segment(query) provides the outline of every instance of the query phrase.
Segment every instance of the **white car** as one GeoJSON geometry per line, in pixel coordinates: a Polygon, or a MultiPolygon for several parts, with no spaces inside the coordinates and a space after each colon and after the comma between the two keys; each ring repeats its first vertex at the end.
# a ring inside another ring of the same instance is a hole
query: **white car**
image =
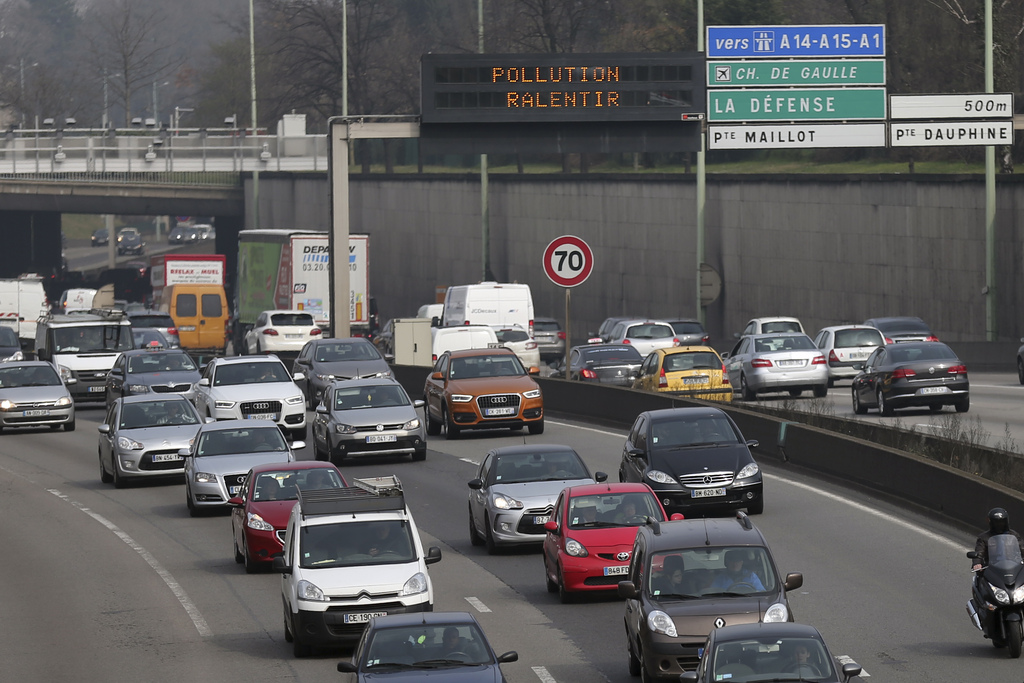
{"type": "Polygon", "coordinates": [[[305,440],[307,432],[305,397],[295,381],[305,379],[302,373],[290,374],[281,361],[274,355],[246,356],[215,358],[209,362],[196,386],[195,404],[201,415],[219,420],[244,419],[271,420],[296,440],[305,440]]]}
{"type": "Polygon", "coordinates": [[[796,317],[776,316],[751,319],[747,324],[742,332],[734,335],[737,339],[743,336],[773,333],[802,333],[806,334],[801,322],[796,317]]]}
{"type": "Polygon", "coordinates": [[[535,338],[531,337],[527,331],[517,325],[511,328],[494,328],[499,343],[515,352],[524,366],[528,370],[533,367],[540,367],[541,359],[540,350],[535,338]]]}
{"type": "Polygon", "coordinates": [[[657,349],[678,346],[678,339],[672,326],[665,321],[640,319],[634,320],[624,319],[615,324],[610,333],[607,343],[632,345],[644,358],[657,349]]]}
{"type": "Polygon", "coordinates": [[[280,353],[291,353],[298,354],[307,342],[320,337],[322,332],[315,322],[311,313],[299,310],[268,310],[260,313],[252,329],[245,334],[243,352],[247,354],[280,353]]]}
{"type": "Polygon", "coordinates": [[[862,325],[827,326],[819,331],[814,340],[816,346],[825,354],[828,370],[828,386],[832,387],[837,379],[851,379],[860,372],[858,368],[878,346],[886,345],[882,332],[876,328],[862,325]]]}

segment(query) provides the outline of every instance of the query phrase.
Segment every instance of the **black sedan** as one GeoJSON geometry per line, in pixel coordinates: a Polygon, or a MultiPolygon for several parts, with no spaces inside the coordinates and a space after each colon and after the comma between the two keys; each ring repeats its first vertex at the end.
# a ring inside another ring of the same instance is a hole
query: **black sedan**
{"type": "Polygon", "coordinates": [[[144,253],[145,243],[140,232],[136,228],[126,227],[121,230],[117,235],[117,251],[118,255],[128,255],[126,254],[140,255],[144,253]]]}
{"type": "Polygon", "coordinates": [[[764,506],[762,475],[750,452],[759,443],[755,440],[746,440],[729,415],[720,409],[711,407],[687,407],[647,411],[637,417],[626,438],[619,470],[619,481],[647,483],[661,500],[667,514],[681,513],[686,517],[724,510],[746,508],[749,514],[762,514],[764,506]]]}
{"type": "Polygon", "coordinates": [[[518,661],[518,654],[513,650],[497,656],[474,616],[465,612],[425,612],[413,614],[395,614],[371,618],[350,660],[341,662],[336,666],[339,672],[356,674],[355,681],[421,681],[426,679],[459,683],[505,682],[499,664],[518,661]]]}
{"type": "MultiPolygon", "coordinates": [[[[623,386],[632,386],[633,381],[637,376],[644,359],[634,347],[624,344],[591,344],[571,348],[569,358],[570,368],[569,379],[575,381],[602,383],[623,386]]],[[[565,377],[564,359],[552,377],[565,377]]]]}
{"type": "Polygon", "coordinates": [[[91,238],[91,246],[96,247],[105,245],[109,243],[109,234],[106,228],[99,228],[92,233],[91,238]]]}
{"type": "Polygon", "coordinates": [[[861,415],[867,413],[869,408],[876,408],[881,415],[890,416],[896,408],[927,407],[935,413],[948,405],[954,406],[957,412],[968,412],[970,403],[967,368],[946,344],[939,342],[907,342],[877,348],[864,363],[859,374],[854,377],[852,387],[852,401],[854,413],[861,415]]]}
{"type": "Polygon", "coordinates": [[[710,683],[728,680],[739,681],[753,680],[762,681],[814,681],[818,683],[844,683],[861,673],[862,667],[854,662],[840,663],[830,652],[817,629],[808,625],[782,622],[743,624],[716,628],[711,631],[706,642],[700,664],[695,671],[683,673],[679,680],[696,683],[710,683]]]}

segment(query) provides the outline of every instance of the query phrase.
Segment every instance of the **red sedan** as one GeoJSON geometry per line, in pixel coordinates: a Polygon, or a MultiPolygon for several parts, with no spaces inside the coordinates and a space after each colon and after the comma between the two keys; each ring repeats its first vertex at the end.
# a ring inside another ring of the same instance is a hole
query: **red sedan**
{"type": "MultiPolygon", "coordinates": [[[[548,592],[558,592],[562,602],[571,602],[574,593],[616,590],[619,581],[625,580],[638,527],[650,517],[658,521],[666,521],[666,512],[648,485],[637,483],[602,483],[568,487],[561,492],[549,521],[544,525],[547,531],[543,546],[543,556],[548,592]]],[[[682,515],[674,514],[671,519],[682,519],[682,515]]]]}
{"type": "Polygon", "coordinates": [[[230,498],[234,556],[237,563],[244,563],[247,573],[253,573],[260,567],[269,567],[275,554],[282,552],[286,525],[300,490],[339,488],[347,486],[347,482],[337,467],[328,462],[314,461],[302,461],[289,463],[274,463],[257,466],[249,471],[237,497],[230,498]]]}

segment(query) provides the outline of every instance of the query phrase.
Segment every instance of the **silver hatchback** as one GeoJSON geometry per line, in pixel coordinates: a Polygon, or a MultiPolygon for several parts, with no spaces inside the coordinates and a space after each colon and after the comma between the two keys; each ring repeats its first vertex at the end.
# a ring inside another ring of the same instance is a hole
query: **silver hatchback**
{"type": "Polygon", "coordinates": [[[0,363],[0,430],[10,427],[31,426],[47,426],[54,430],[63,427],[65,431],[73,431],[75,427],[75,413],[74,404],[70,393],[53,365],[44,361],[11,361],[0,363]]]}
{"type": "Polygon", "coordinates": [[[832,387],[837,379],[851,379],[860,372],[858,368],[874,349],[885,344],[884,336],[878,329],[862,325],[829,326],[819,331],[814,340],[815,346],[825,354],[828,370],[828,386],[832,387]]]}
{"type": "Polygon", "coordinates": [[[731,352],[723,356],[731,384],[740,389],[743,400],[754,400],[757,393],[788,391],[794,398],[810,388],[816,397],[825,397],[828,390],[828,369],[824,355],[805,334],[792,333],[750,335],[742,337],[731,352]]]}

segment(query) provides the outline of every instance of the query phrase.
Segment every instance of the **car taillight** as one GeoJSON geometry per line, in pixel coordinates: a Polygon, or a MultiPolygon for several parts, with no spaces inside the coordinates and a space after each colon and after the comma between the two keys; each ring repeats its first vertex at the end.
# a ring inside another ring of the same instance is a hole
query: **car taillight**
{"type": "Polygon", "coordinates": [[[659,376],[659,382],[658,384],[659,388],[667,387],[668,385],[666,374],[664,368],[661,368],[659,376]]]}
{"type": "Polygon", "coordinates": [[[178,331],[177,331],[176,327],[168,327],[167,330],[168,334],[173,335],[178,335],[178,331]]]}
{"type": "Polygon", "coordinates": [[[316,336],[321,334],[322,332],[320,328],[316,327],[310,331],[310,335],[312,336],[316,336]]]}
{"type": "Polygon", "coordinates": [[[528,341],[525,348],[528,350],[535,349],[537,348],[537,343],[533,341],[529,342],[528,341]]]}
{"type": "Polygon", "coordinates": [[[722,375],[722,385],[730,385],[730,381],[724,362],[721,369],[722,375]]]}
{"type": "Polygon", "coordinates": [[[678,338],[673,338],[673,346],[680,346],[680,342],[679,342],[678,338]]]}
{"type": "Polygon", "coordinates": [[[814,365],[822,365],[826,363],[825,357],[822,354],[813,358],[811,364],[814,365]]]}
{"type": "Polygon", "coordinates": [[[702,344],[706,344],[708,343],[710,338],[709,335],[704,335],[701,339],[702,344]]]}
{"type": "Polygon", "coordinates": [[[581,377],[589,379],[597,379],[597,374],[594,370],[587,368],[583,368],[580,373],[581,377]]]}
{"type": "Polygon", "coordinates": [[[938,342],[939,340],[937,336],[933,335],[929,335],[924,341],[933,342],[938,342]]]}
{"type": "Polygon", "coordinates": [[[967,370],[965,365],[955,365],[948,368],[948,374],[966,374],[967,370]]]}
{"type": "Polygon", "coordinates": [[[627,338],[625,339],[623,339],[622,343],[625,344],[631,344],[631,341],[627,338]]]}
{"type": "Polygon", "coordinates": [[[907,378],[911,378],[916,376],[916,372],[912,369],[906,368],[900,368],[893,371],[892,375],[892,379],[907,378]]]}
{"type": "Polygon", "coordinates": [[[438,358],[439,357],[435,354],[432,354],[432,361],[436,362],[438,358]]]}
{"type": "Polygon", "coordinates": [[[566,338],[566,333],[563,331],[559,331],[557,334],[558,339],[564,341],[566,338]]]}
{"type": "Polygon", "coordinates": [[[751,362],[751,367],[757,368],[772,367],[772,363],[771,360],[764,358],[754,358],[751,362]]]}
{"type": "Polygon", "coordinates": [[[278,336],[279,334],[277,330],[272,328],[267,328],[263,330],[262,329],[262,333],[269,336],[278,336]]]}
{"type": "Polygon", "coordinates": [[[834,349],[829,351],[829,362],[840,362],[840,360],[835,352],[835,350],[834,349]]]}
{"type": "Polygon", "coordinates": [[[894,343],[892,339],[888,337],[885,337],[884,340],[885,344],[890,345],[894,343]]]}
{"type": "Polygon", "coordinates": [[[530,319],[528,323],[528,333],[532,338],[535,334],[534,329],[534,320],[530,319]]]}

